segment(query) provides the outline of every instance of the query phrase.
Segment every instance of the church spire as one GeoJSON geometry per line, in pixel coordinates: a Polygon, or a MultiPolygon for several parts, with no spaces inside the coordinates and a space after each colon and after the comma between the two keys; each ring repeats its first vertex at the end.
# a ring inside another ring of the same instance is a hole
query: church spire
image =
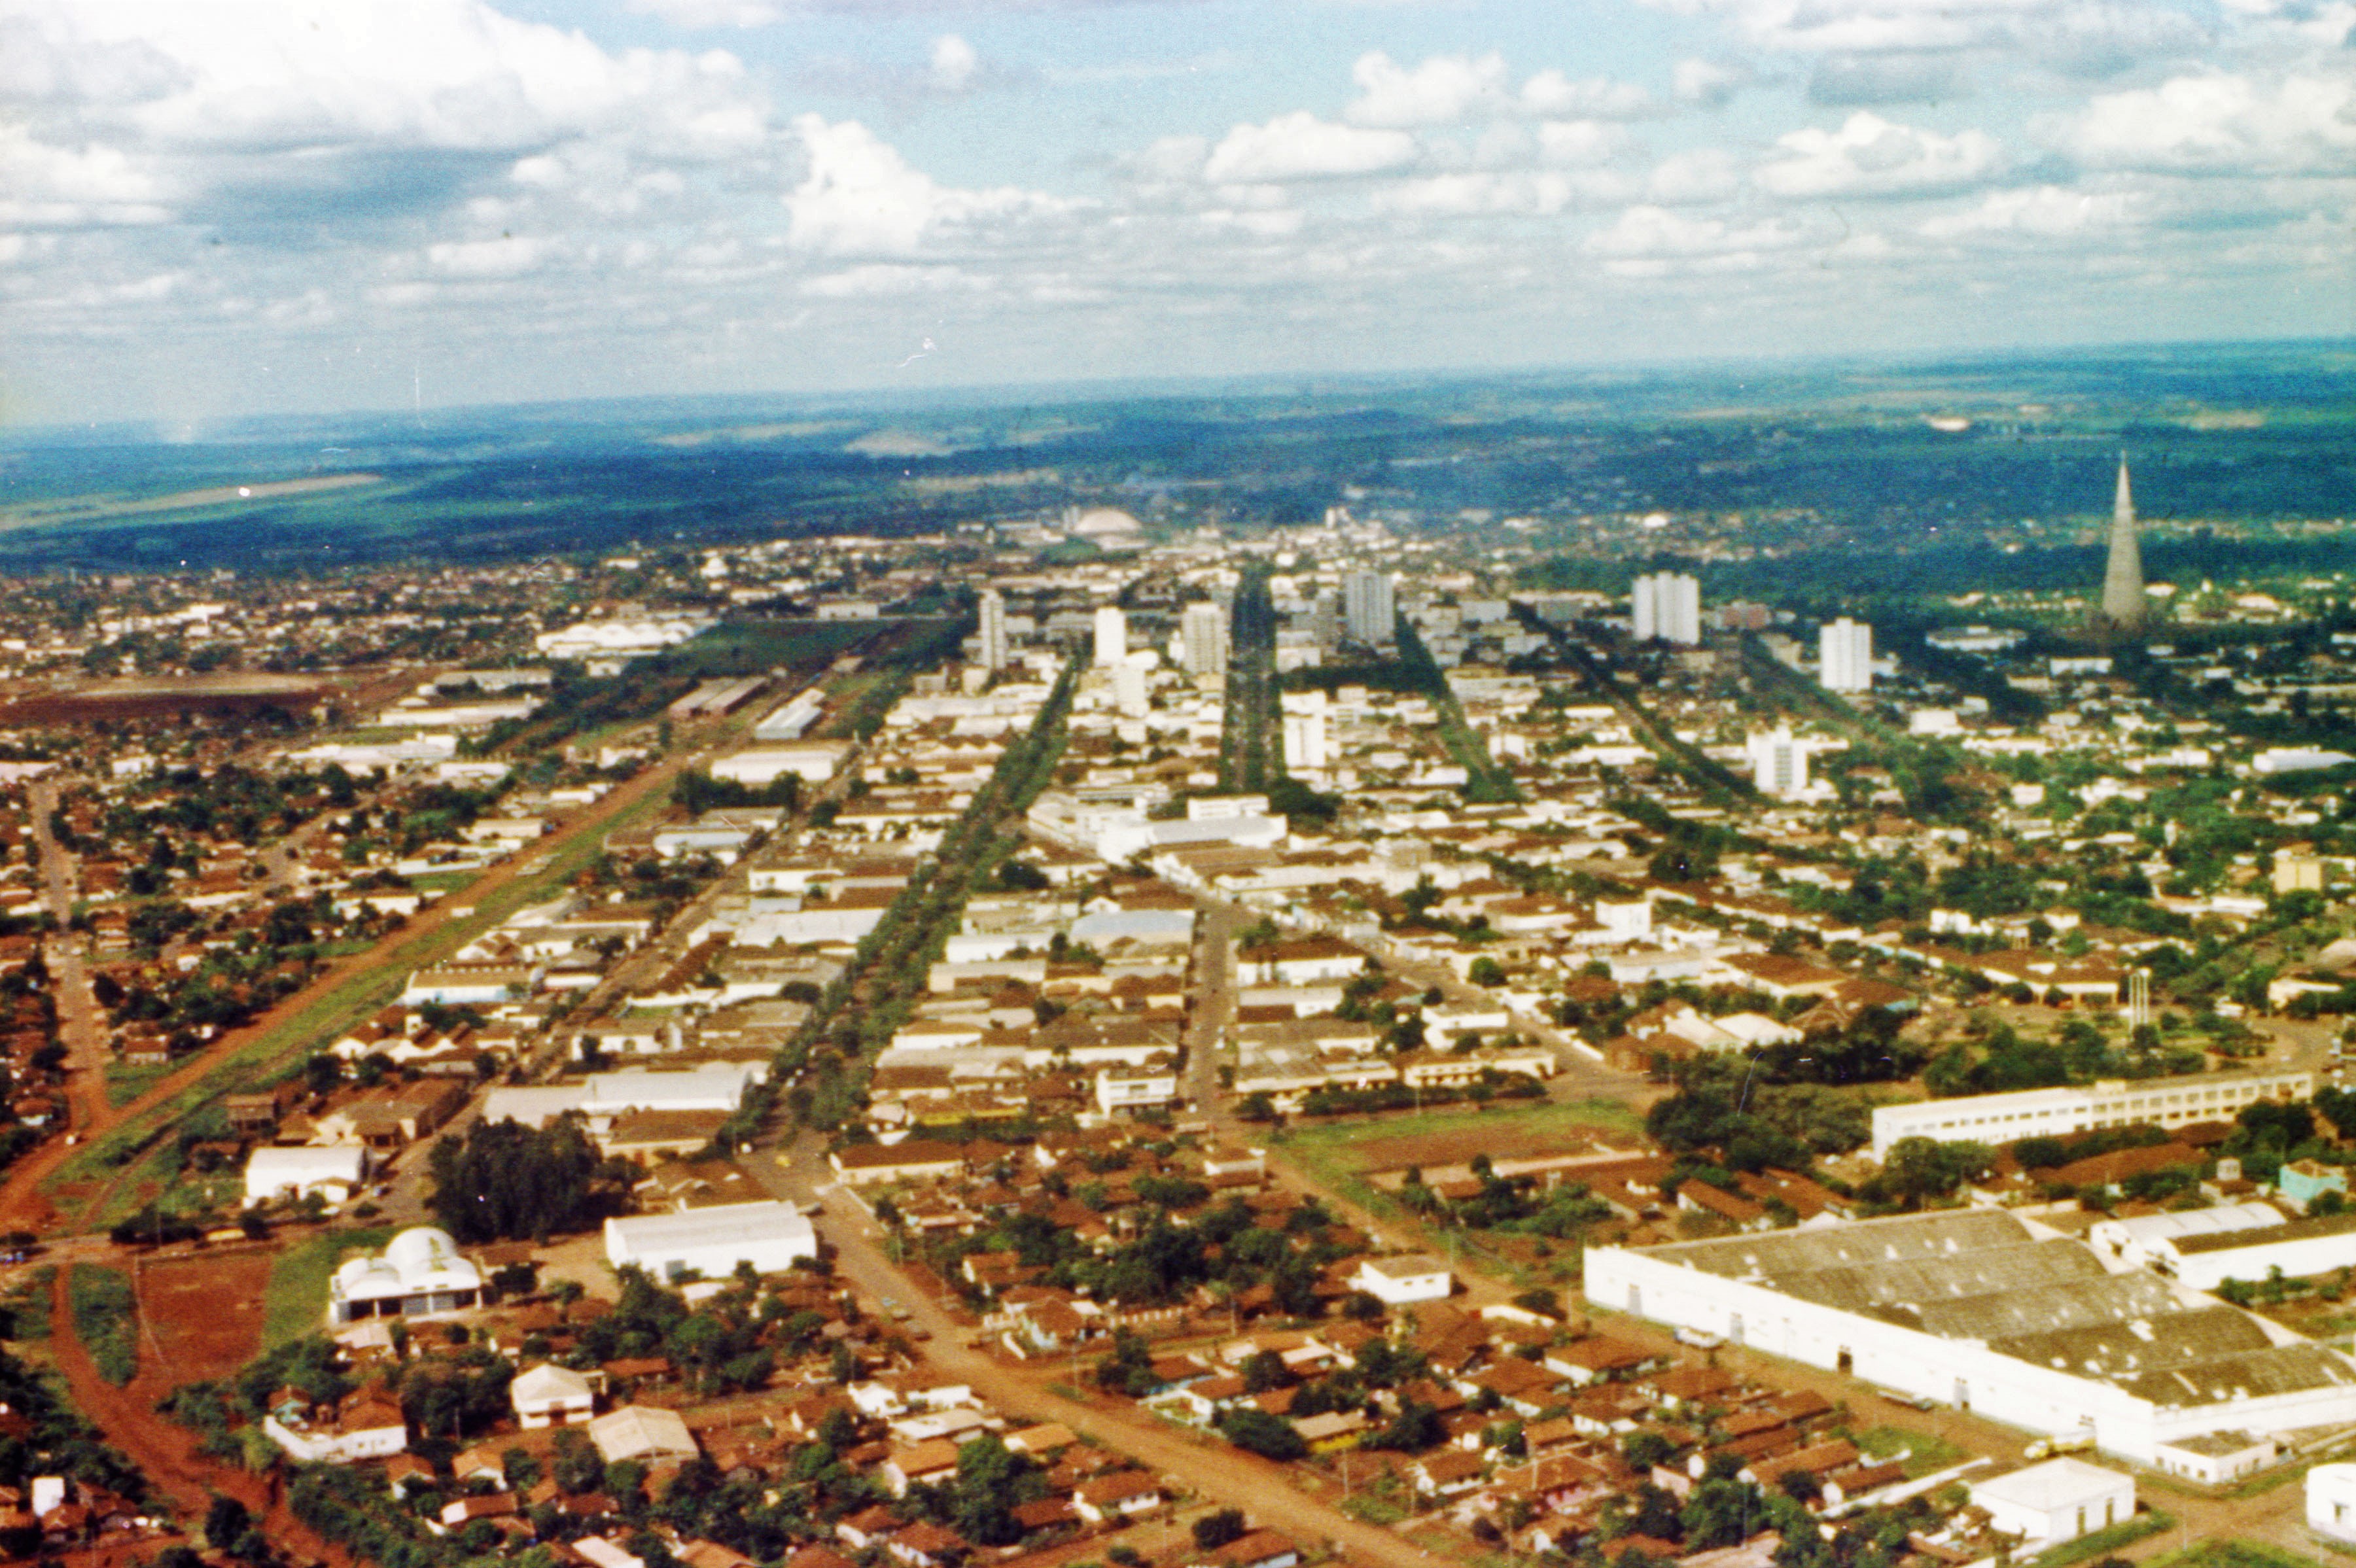
{"type": "Polygon", "coordinates": [[[2101,617],[2113,628],[2125,631],[2141,630],[2145,621],[2147,601],[2127,464],[2123,452],[2118,468],[2114,516],[2109,535],[2108,556],[2101,602],[2101,617]]]}

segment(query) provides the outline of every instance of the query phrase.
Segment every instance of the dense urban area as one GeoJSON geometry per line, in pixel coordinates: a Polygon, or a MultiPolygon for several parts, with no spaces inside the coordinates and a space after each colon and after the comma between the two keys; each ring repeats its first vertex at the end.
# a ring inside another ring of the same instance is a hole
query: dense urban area
{"type": "Polygon", "coordinates": [[[2137,507],[2169,481],[2106,452],[2066,514],[1990,526],[1988,560],[2047,532],[2083,575],[1858,589],[1776,565],[1801,512],[1653,501],[1577,478],[1530,514],[1343,484],[1313,508],[1139,483],[933,508],[873,534],[797,528],[356,565],[28,570],[0,609],[0,1552],[59,1563],[423,1568],[1929,1568],[2177,1560],[2229,1539],[2283,1566],[2356,1548],[2356,590],[2282,553],[2200,573],[2179,501],[2148,576],[2137,507]]]}

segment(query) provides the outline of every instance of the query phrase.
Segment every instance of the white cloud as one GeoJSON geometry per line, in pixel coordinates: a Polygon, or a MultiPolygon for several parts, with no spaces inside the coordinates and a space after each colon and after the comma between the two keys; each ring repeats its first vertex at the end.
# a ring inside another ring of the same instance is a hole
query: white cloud
{"type": "Polygon", "coordinates": [[[699,29],[721,27],[747,28],[766,26],[783,18],[787,8],[769,0],[627,0],[627,9],[640,14],[656,16],[678,27],[699,29]]]}
{"type": "Polygon", "coordinates": [[[2062,131],[2062,145],[2079,159],[2094,166],[2180,172],[2276,174],[2345,173],[2356,167],[2356,84],[2345,76],[2292,73],[2266,84],[2243,74],[2213,72],[2173,78],[2158,87],[2098,96],[2062,131]]]}
{"type": "Polygon", "coordinates": [[[1573,80],[1559,69],[1548,69],[1527,79],[1520,92],[1521,106],[1537,114],[1564,118],[1635,119],[1653,113],[1657,107],[1650,92],[1640,85],[1597,77],[1573,80]]]}
{"type": "Polygon", "coordinates": [[[536,271],[550,255],[550,246],[540,238],[505,236],[492,240],[435,243],[427,247],[425,254],[428,268],[438,274],[456,278],[489,279],[516,277],[536,271]]]}
{"type": "Polygon", "coordinates": [[[1344,110],[1345,118],[1356,124],[1395,129],[1456,123],[1480,113],[1494,113],[1509,105],[1503,57],[1494,52],[1476,59],[1462,55],[1431,57],[1409,71],[1378,50],[1361,55],[1353,67],[1353,78],[1362,94],[1344,110]]]}
{"type": "Polygon", "coordinates": [[[989,287],[988,281],[962,269],[948,266],[872,263],[806,279],[798,287],[801,294],[822,298],[881,297],[948,290],[973,291],[989,287]]]}
{"type": "Polygon", "coordinates": [[[1779,223],[1738,226],[1718,218],[1692,217],[1648,203],[1625,209],[1613,223],[1588,237],[1587,250],[1606,259],[1607,269],[1629,276],[1656,275],[1674,270],[1739,271],[1760,265],[1771,252],[1785,250],[1802,241],[1798,230],[1779,223]]]}
{"type": "Polygon", "coordinates": [[[0,223],[15,229],[56,228],[158,223],[169,219],[171,190],[156,169],[109,145],[57,146],[36,141],[24,125],[0,123],[0,223]]]}
{"type": "Polygon", "coordinates": [[[1665,206],[1697,205],[1728,200],[1736,195],[1740,187],[1740,173],[1733,156],[1722,149],[1703,148],[1673,155],[1658,163],[1645,182],[1645,196],[1650,202],[1665,206]]]}
{"type": "Polygon", "coordinates": [[[1526,213],[1550,214],[1562,210],[1571,199],[1570,182],[1563,176],[1549,172],[1536,175],[1492,172],[1445,175],[1402,182],[1380,194],[1376,204],[1383,209],[1403,213],[1458,216],[1526,213]]]}
{"type": "Polygon", "coordinates": [[[1203,176],[1215,184],[1274,182],[1374,174],[1403,166],[1417,158],[1416,139],[1401,131],[1342,125],[1321,120],[1308,111],[1295,111],[1260,124],[1237,125],[1208,153],[1203,176]]]}
{"type": "Polygon", "coordinates": [[[151,219],[150,207],[180,220],[227,224],[377,221],[451,206],[499,172],[569,147],[598,146],[625,178],[631,160],[738,163],[763,155],[773,138],[766,102],[734,56],[719,50],[606,49],[579,32],[509,17],[484,0],[402,0],[396,9],[340,0],[293,0],[260,6],[219,0],[125,0],[100,6],[59,0],[10,0],[0,52],[1,91],[19,107],[0,187],[38,194],[58,221],[100,224],[151,219]]]}
{"type": "Polygon", "coordinates": [[[929,80],[938,91],[953,93],[964,91],[972,82],[979,65],[979,57],[973,47],[958,34],[945,34],[936,38],[931,47],[928,61],[929,80]]]}
{"type": "Polygon", "coordinates": [[[1756,80],[1756,73],[1748,66],[1726,64],[1698,58],[1687,58],[1677,60],[1672,69],[1672,91],[1680,101],[1715,108],[1730,101],[1735,94],[1756,80]]]}
{"type": "Polygon", "coordinates": [[[1066,204],[1045,196],[1012,187],[973,190],[943,187],[854,120],[830,123],[817,114],[803,114],[793,124],[810,158],[808,176],[786,197],[790,218],[788,241],[797,248],[835,254],[907,254],[945,230],[970,227],[982,221],[1057,210],[1066,204]]]}
{"type": "Polygon", "coordinates": [[[2124,193],[2089,193],[2048,186],[1989,192],[1976,206],[1959,212],[1940,214],[1921,223],[1920,231],[1929,238],[1953,240],[1976,236],[2003,235],[2035,239],[2062,239],[2126,226],[2135,221],[2135,200],[2124,193]]]}
{"type": "Polygon", "coordinates": [[[1725,16],[1751,43],[1770,49],[1807,52],[1870,52],[1964,48],[2008,36],[2020,23],[2052,11],[2055,0],[1654,0],[1670,10],[1725,16]]]}
{"type": "Polygon", "coordinates": [[[1591,120],[1549,121],[1538,127],[1539,150],[1547,162],[1568,165],[1589,165],[1605,162],[1621,155],[1631,145],[1629,135],[1622,128],[1591,120]]]}
{"type": "Polygon", "coordinates": [[[2001,172],[2005,161],[2001,147],[1990,135],[1971,128],[1952,136],[1893,123],[1862,110],[1850,115],[1837,132],[1808,126],[1778,138],[1779,156],[1759,167],[1755,176],[1762,188],[1786,197],[1917,195],[1960,188],[1987,181],[2001,172]]]}

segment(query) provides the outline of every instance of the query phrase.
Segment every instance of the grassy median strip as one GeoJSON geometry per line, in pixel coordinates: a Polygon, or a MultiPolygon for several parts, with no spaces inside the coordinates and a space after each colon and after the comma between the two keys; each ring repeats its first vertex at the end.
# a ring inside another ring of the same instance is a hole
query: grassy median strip
{"type": "Polygon", "coordinates": [[[119,1270],[98,1264],[79,1263],[72,1264],[68,1280],[69,1303],[75,1334],[101,1376],[118,1387],[128,1383],[137,1371],[137,1310],[134,1292],[129,1277],[119,1270]]]}

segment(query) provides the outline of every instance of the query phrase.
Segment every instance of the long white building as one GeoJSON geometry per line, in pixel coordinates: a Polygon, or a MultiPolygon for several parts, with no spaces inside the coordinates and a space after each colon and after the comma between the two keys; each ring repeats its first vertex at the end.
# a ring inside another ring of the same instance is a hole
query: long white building
{"type": "Polygon", "coordinates": [[[2150,1124],[2165,1128],[2233,1119],[2244,1106],[2262,1101],[2298,1101],[2313,1096],[2314,1076],[2307,1072],[2245,1074],[2210,1074],[2141,1080],[2103,1080],[2088,1085],[2031,1090],[1880,1106],[1872,1111],[1872,1156],[1879,1161],[1900,1139],[1917,1136],[1939,1141],[1976,1141],[1996,1146],[2031,1136],[2064,1136],[2096,1128],[2150,1124]]]}
{"type": "Polygon", "coordinates": [[[1589,1248],[1584,1283],[1590,1305],[1698,1331],[2047,1435],[2092,1430],[2099,1448],[2149,1465],[2162,1443],[2223,1430],[2273,1433],[2356,1423],[2356,1360],[2179,1284],[2143,1273],[2111,1274],[2092,1250],[1999,1210],[1978,1209],[1638,1249],[1589,1248]]]}

